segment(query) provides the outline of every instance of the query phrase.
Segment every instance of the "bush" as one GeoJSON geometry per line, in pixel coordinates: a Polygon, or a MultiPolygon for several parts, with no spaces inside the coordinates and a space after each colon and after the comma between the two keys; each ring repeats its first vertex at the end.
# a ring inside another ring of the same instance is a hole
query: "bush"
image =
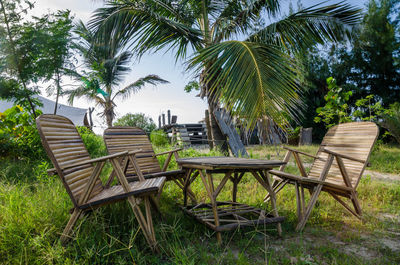
{"type": "MultiPolygon", "coordinates": [[[[43,159],[47,157],[41,142],[36,126],[35,122],[32,116],[20,106],[16,105],[2,113],[0,113],[0,157],[7,157],[15,159],[43,159]]],[[[37,111],[37,116],[42,112],[37,111]]]]}
{"type": "Polygon", "coordinates": [[[143,113],[131,114],[133,113],[128,113],[117,120],[114,124],[114,125],[119,126],[126,126],[137,127],[141,128],[146,131],[147,134],[149,134],[154,130],[156,129],[156,125],[151,117],[147,116],[143,113]]]}
{"type": "Polygon", "coordinates": [[[107,155],[107,152],[106,147],[103,140],[101,136],[97,135],[89,129],[88,128],[83,126],[78,126],[77,129],[82,138],[83,141],[91,157],[94,158],[103,156],[107,155]]]}
{"type": "Polygon", "coordinates": [[[153,130],[150,135],[150,139],[153,145],[158,146],[165,146],[169,144],[169,142],[168,137],[164,131],[160,130],[153,130]]]}

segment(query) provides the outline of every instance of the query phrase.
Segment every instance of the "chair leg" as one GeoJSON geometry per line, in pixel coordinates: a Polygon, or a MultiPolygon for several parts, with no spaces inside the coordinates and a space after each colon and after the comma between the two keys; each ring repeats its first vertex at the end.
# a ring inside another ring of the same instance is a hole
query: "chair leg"
{"type": "MultiPolygon", "coordinates": [[[[128,197],[128,201],[130,204],[136,218],[137,219],[139,224],[148,243],[151,249],[156,252],[159,253],[159,251],[156,240],[155,239],[155,235],[152,235],[152,231],[154,231],[151,222],[151,227],[149,230],[149,225],[145,218],[144,217],[140,209],[140,208],[133,197],[128,197]]],[[[145,202],[146,213],[147,211],[147,207],[145,202]]]]}
{"type": "Polygon", "coordinates": [[[72,230],[83,211],[80,209],[74,208],[74,210],[60,238],[61,243],[64,244],[70,239],[70,234],[72,230]]]}
{"type": "Polygon", "coordinates": [[[323,185],[321,184],[319,184],[315,189],[304,213],[303,214],[302,218],[299,222],[296,228],[296,231],[302,231],[309,217],[314,206],[317,201],[319,195],[322,189],[323,185]]]}
{"type": "Polygon", "coordinates": [[[361,217],[362,213],[361,207],[358,200],[357,195],[357,193],[356,192],[352,192],[352,196],[351,200],[353,204],[355,210],[357,214],[361,217]]]}
{"type": "MultiPolygon", "coordinates": [[[[338,196],[334,193],[333,192],[329,192],[329,194],[354,216],[361,220],[361,208],[357,209],[357,208],[354,204],[358,204],[358,201],[356,197],[355,198],[356,202],[354,202],[352,198],[351,200],[353,203],[354,209],[354,210],[345,202],[338,196]]],[[[358,207],[360,207],[359,204],[358,207]]]]}
{"type": "Polygon", "coordinates": [[[302,218],[302,213],[301,200],[299,186],[297,182],[295,182],[295,186],[296,198],[297,207],[296,211],[298,220],[301,220],[302,218]]]}

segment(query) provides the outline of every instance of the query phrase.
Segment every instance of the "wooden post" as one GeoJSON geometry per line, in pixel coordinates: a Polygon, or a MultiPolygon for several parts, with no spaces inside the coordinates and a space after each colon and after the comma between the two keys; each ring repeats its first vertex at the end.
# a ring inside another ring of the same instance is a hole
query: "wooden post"
{"type": "Polygon", "coordinates": [[[208,128],[211,128],[209,113],[208,109],[206,109],[205,112],[205,119],[207,130],[207,137],[210,149],[213,149],[214,145],[214,139],[212,138],[212,134],[210,129],[208,128]]]}

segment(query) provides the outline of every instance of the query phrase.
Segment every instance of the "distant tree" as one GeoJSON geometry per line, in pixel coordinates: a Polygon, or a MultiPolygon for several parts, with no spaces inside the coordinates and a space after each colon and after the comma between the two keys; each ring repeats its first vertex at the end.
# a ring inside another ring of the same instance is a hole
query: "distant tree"
{"type": "MultiPolygon", "coordinates": [[[[297,57],[301,62],[304,74],[304,78],[301,84],[304,90],[301,96],[301,99],[305,107],[302,113],[299,117],[298,124],[305,128],[313,127],[313,140],[318,141],[322,139],[326,132],[326,128],[323,123],[316,123],[314,119],[316,113],[316,109],[325,105],[324,97],[329,90],[326,79],[333,75],[330,70],[330,63],[323,52],[326,47],[321,49],[316,47],[311,47],[297,57]]],[[[293,124],[293,128],[299,125],[293,124]]]]}
{"type": "Polygon", "coordinates": [[[388,110],[383,114],[382,115],[383,120],[381,123],[382,127],[383,127],[389,131],[391,135],[395,138],[398,143],[400,144],[400,102],[395,102],[397,103],[392,104],[388,110]]]}
{"type": "Polygon", "coordinates": [[[338,59],[331,62],[331,71],[336,78],[338,83],[347,89],[352,89],[354,93],[354,99],[365,97],[370,94],[376,95],[376,101],[381,101],[383,106],[386,107],[395,102],[400,100],[400,30],[399,7],[400,1],[386,0],[370,0],[367,7],[368,8],[359,29],[354,32],[351,46],[344,45],[333,50],[332,57],[338,59]]]}
{"type": "Polygon", "coordinates": [[[35,18],[35,25],[42,37],[46,39],[44,43],[43,52],[41,57],[38,61],[39,67],[45,70],[43,74],[45,81],[50,81],[55,82],[47,88],[47,92],[52,95],[55,91],[56,97],[54,112],[55,115],[57,111],[59,97],[62,91],[62,77],[66,75],[70,75],[72,70],[74,72],[74,64],[72,51],[73,43],[72,31],[73,25],[72,18],[69,10],[65,11],[59,11],[54,14],[48,14],[39,18],[35,18]]]}
{"type": "Polygon", "coordinates": [[[35,80],[34,62],[38,56],[37,46],[33,41],[31,32],[28,30],[31,26],[32,22],[25,21],[24,18],[29,10],[33,8],[33,3],[28,1],[14,0],[0,0],[0,83],[3,97],[7,96],[21,100],[25,98],[31,110],[31,114],[36,118],[35,105],[31,95],[38,93],[38,90],[29,86],[30,82],[35,80]],[[17,89],[21,91],[16,92],[17,89]]]}
{"type": "Polygon", "coordinates": [[[146,131],[147,134],[149,134],[154,130],[155,130],[157,126],[156,125],[151,117],[147,116],[143,113],[135,113],[137,114],[128,113],[123,116],[117,120],[114,124],[114,125],[119,126],[126,126],[137,127],[141,128],[146,131]]]}
{"type": "Polygon", "coordinates": [[[76,47],[83,57],[84,63],[86,69],[80,73],[75,73],[75,77],[80,81],[82,85],[76,89],[65,91],[64,94],[68,95],[71,105],[76,97],[83,97],[88,100],[93,101],[103,109],[102,114],[105,117],[107,126],[111,128],[115,116],[116,98],[126,99],[143,88],[147,84],[153,85],[167,83],[169,82],[156,75],[148,75],[134,82],[123,88],[118,88],[123,79],[131,70],[129,64],[133,53],[123,50],[121,44],[116,40],[111,44],[107,42],[100,44],[94,42],[94,32],[88,29],[81,20],[75,28],[75,32],[80,38],[76,44],[76,47]]]}

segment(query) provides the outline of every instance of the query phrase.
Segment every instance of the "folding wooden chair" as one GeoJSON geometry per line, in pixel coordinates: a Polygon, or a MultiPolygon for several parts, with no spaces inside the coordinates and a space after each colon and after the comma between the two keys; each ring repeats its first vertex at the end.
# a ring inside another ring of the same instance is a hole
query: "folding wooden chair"
{"type": "Polygon", "coordinates": [[[354,122],[348,123],[340,124],[329,129],[322,142],[316,156],[285,147],[288,151],[284,159],[285,163],[289,161],[292,154],[302,176],[297,176],[283,171],[286,166],[282,166],[279,170],[272,170],[268,172],[279,177],[281,181],[275,181],[273,185],[275,192],[279,192],[287,183],[295,185],[297,204],[297,213],[299,222],[296,228],[298,231],[303,229],[309,217],[321,191],[325,191],[341,204],[352,214],[360,219],[362,214],[356,191],[359,182],[367,165],[370,154],[379,132],[378,127],[373,122],[354,122]],[[314,161],[308,175],[301,161],[300,155],[305,155],[314,158],[314,161]],[[305,203],[304,194],[304,188],[309,189],[311,196],[307,206],[305,203]],[[353,210],[342,198],[348,198],[351,202],[355,210],[353,210]]]}
{"type": "Polygon", "coordinates": [[[44,114],[38,117],[36,121],[37,127],[44,147],[64,185],[74,205],[72,215],[61,236],[61,242],[66,242],[76,222],[82,213],[104,205],[122,200],[127,199],[136,217],[148,243],[153,251],[158,251],[157,243],[152,222],[149,199],[151,195],[157,194],[162,187],[165,181],[165,177],[159,177],[145,180],[136,162],[136,155],[138,151],[131,150],[131,152],[126,151],[95,159],[91,159],[87,150],[82,140],[73,123],[68,119],[61,116],[44,114]],[[110,161],[113,168],[113,172],[118,179],[119,185],[105,187],[100,178],[100,174],[104,166],[106,161],[110,161]],[[128,183],[124,171],[126,171],[128,164],[132,164],[138,173],[138,181],[128,183]],[[145,210],[145,217],[139,206],[141,202],[144,202],[145,210]],[[120,159],[125,158],[123,166],[121,168],[120,159]]]}
{"type": "MultiPolygon", "coordinates": [[[[165,176],[167,181],[174,181],[183,191],[185,185],[184,183],[186,171],[180,169],[167,171],[168,166],[174,154],[175,159],[179,158],[178,151],[182,150],[181,148],[156,154],[153,149],[152,145],[145,131],[138,127],[116,126],[108,128],[104,132],[104,139],[109,154],[114,154],[120,152],[138,149],[142,150],[136,154],[136,159],[145,179],[148,179],[161,176],[165,176]],[[168,155],[164,163],[162,169],[156,157],[161,155],[168,155]]],[[[137,174],[134,167],[130,166],[127,170],[128,181],[135,181],[137,178],[137,174]]],[[[196,201],[194,193],[189,188],[188,195],[192,201],[196,201]]],[[[110,178],[108,184],[112,183],[112,178],[110,178]]]]}

